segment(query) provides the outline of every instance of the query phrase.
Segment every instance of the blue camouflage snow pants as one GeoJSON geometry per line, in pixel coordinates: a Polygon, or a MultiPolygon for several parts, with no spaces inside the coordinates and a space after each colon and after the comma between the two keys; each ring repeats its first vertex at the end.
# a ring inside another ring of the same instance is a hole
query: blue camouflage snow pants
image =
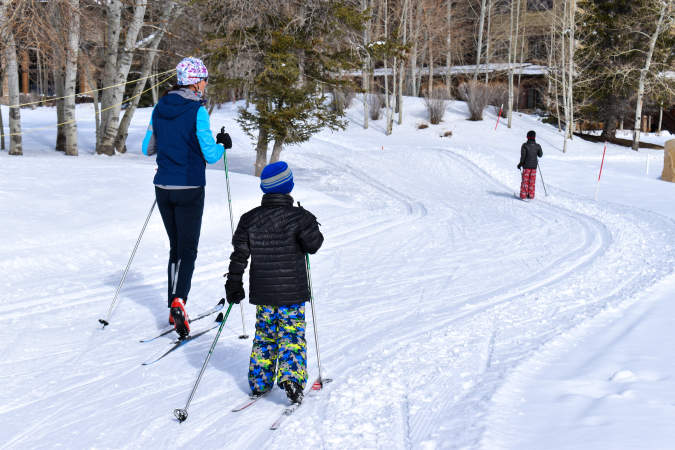
{"type": "Polygon", "coordinates": [[[307,378],[306,367],[305,308],[304,303],[284,306],[256,306],[256,330],[251,354],[248,379],[252,391],[261,393],[270,390],[276,381],[279,385],[288,380],[296,382],[304,389],[307,378]]]}

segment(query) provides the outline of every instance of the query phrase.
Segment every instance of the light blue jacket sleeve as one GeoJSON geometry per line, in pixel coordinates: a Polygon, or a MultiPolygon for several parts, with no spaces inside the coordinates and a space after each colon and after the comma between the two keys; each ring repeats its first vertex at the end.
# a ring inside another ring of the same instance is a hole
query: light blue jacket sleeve
{"type": "Polygon", "coordinates": [[[153,133],[153,129],[152,120],[151,120],[149,125],[144,139],[142,143],[142,151],[144,155],[149,156],[156,154],[156,143],[155,138],[153,133]]]}
{"type": "Polygon", "coordinates": [[[224,148],[222,145],[216,143],[211,132],[209,116],[205,108],[201,106],[198,111],[196,119],[196,133],[204,157],[207,162],[211,164],[215,163],[223,156],[224,148]]]}

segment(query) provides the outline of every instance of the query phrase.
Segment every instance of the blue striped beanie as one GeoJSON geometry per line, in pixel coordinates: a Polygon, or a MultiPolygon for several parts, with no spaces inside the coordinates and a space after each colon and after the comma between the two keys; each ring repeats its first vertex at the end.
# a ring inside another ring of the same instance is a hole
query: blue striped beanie
{"type": "Polygon", "coordinates": [[[294,186],[293,175],[291,170],[286,163],[282,161],[279,161],[268,165],[264,168],[261,174],[261,180],[260,187],[264,193],[276,193],[287,194],[291,192],[294,186]]]}

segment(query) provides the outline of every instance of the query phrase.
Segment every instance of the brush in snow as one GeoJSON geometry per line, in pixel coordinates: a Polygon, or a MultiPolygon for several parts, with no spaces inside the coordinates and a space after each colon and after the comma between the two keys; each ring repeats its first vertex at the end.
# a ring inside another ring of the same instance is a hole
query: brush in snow
{"type": "MultiPolygon", "coordinates": [[[[190,324],[202,319],[222,310],[225,303],[225,299],[221,298],[220,302],[214,307],[206,311],[201,313],[194,317],[189,320],[190,324]]],[[[139,342],[143,343],[150,342],[168,334],[175,330],[175,326],[171,325],[166,327],[161,330],[158,335],[152,337],[141,339],[139,342]]]]}

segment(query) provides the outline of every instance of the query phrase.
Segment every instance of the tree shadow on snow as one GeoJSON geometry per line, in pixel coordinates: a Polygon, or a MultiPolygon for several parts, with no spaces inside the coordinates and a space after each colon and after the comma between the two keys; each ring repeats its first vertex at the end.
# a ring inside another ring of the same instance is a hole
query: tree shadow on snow
{"type": "MultiPolygon", "coordinates": [[[[168,306],[166,303],[166,286],[155,284],[143,284],[144,276],[140,271],[129,270],[124,283],[119,293],[116,308],[119,308],[121,303],[130,300],[139,305],[149,310],[156,322],[156,326],[158,330],[168,325],[168,306]]],[[[111,301],[123,274],[123,270],[108,275],[104,280],[104,284],[112,287],[111,294],[111,301]]]]}

